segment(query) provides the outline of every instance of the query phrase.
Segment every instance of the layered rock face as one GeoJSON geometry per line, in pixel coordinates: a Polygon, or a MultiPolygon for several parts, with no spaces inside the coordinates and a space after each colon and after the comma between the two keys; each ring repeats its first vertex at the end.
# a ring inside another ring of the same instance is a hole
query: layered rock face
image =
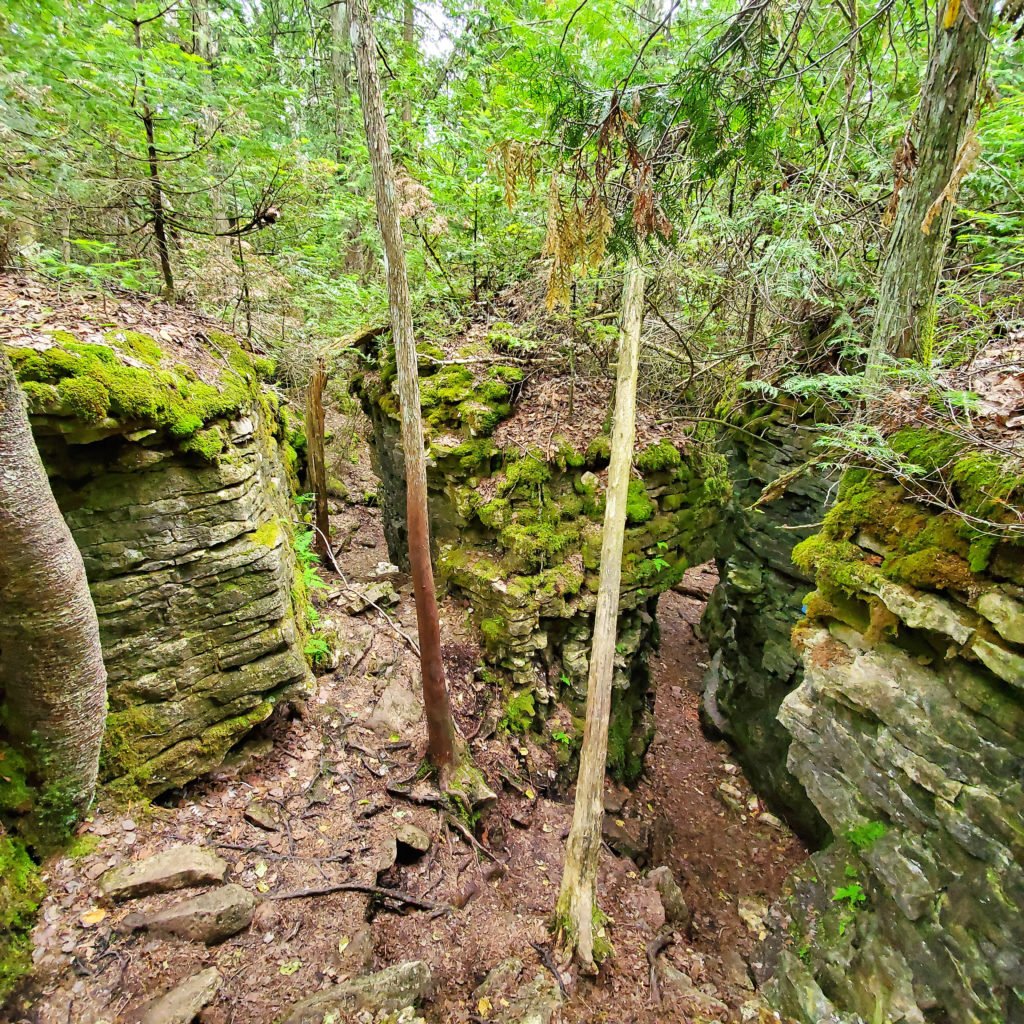
{"type": "MultiPolygon", "coordinates": [[[[524,375],[517,367],[491,363],[475,374],[462,365],[438,366],[428,355],[421,358],[422,405],[428,432],[428,479],[432,535],[438,574],[450,591],[469,600],[495,684],[505,690],[504,726],[517,733],[542,724],[550,734],[559,733],[559,758],[568,761],[581,738],[597,586],[609,438],[599,427],[584,441],[550,428],[533,437],[510,436],[512,401],[524,375]]],[[[657,638],[654,614],[658,595],[679,581],[687,567],[713,555],[714,527],[727,494],[723,460],[712,454],[688,454],[665,437],[642,446],[634,460],[640,476],[632,482],[628,504],[609,760],[611,771],[628,779],[638,776],[653,729],[647,658],[657,638]]],[[[383,353],[379,370],[358,382],[363,403],[372,420],[386,531],[394,560],[403,555],[405,492],[396,404],[390,385],[393,365],[383,353]]]]}
{"type": "Polygon", "coordinates": [[[1020,506],[1024,483],[997,454],[962,455],[954,438],[908,430],[896,440],[955,506],[951,512],[919,503],[891,479],[849,470],[821,532],[796,549],[796,561],[818,581],[796,636],[803,654],[804,680],[782,703],[779,720],[793,736],[788,763],[837,838],[794,878],[789,896],[776,909],[777,934],[771,944],[769,990],[780,1009],[801,1021],[848,1020],[986,1024],[1024,1020],[1024,777],[1024,546],[1012,532],[974,526],[984,518],[998,523],[1020,506]]]}
{"type": "Polygon", "coordinates": [[[302,693],[309,679],[295,606],[302,607],[290,537],[290,492],[282,450],[283,432],[274,398],[259,383],[256,363],[227,335],[203,345],[192,339],[188,349],[133,332],[109,331],[104,334],[33,336],[9,350],[29,399],[33,428],[58,502],[82,553],[98,615],[108,680],[109,712],[102,767],[106,779],[154,795],[210,770],[284,698],[302,693]]]}
{"type": "Polygon", "coordinates": [[[796,411],[775,406],[765,415],[751,417],[724,438],[734,494],[720,525],[716,555],[720,581],[711,595],[701,627],[712,655],[705,682],[702,712],[705,725],[730,739],[747,774],[757,791],[805,837],[818,842],[827,835],[827,826],[786,764],[792,736],[776,718],[782,700],[801,682],[801,658],[791,642],[791,630],[802,615],[805,595],[813,588],[813,579],[792,562],[792,548],[814,530],[823,513],[829,481],[816,474],[801,474],[775,498],[753,509],[763,489],[809,461],[816,434],[798,419],[796,411]]]}

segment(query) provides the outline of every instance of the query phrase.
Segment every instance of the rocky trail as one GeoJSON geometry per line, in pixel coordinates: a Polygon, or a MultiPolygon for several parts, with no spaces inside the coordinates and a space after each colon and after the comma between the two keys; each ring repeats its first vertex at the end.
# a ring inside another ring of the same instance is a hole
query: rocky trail
{"type": "Polygon", "coordinates": [[[367,1020],[492,1021],[739,1021],[773,1019],[755,996],[749,970],[768,903],[805,851],[787,828],[759,804],[724,745],[705,739],[697,719],[699,681],[707,655],[695,629],[714,573],[699,567],[661,601],[662,649],[654,661],[657,734],[638,788],[610,788],[599,890],[615,955],[594,981],[562,974],[552,958],[546,924],[558,888],[562,846],[571,820],[572,802],[555,788],[553,757],[528,735],[503,735],[487,688],[473,673],[479,662],[463,609],[449,601],[443,608],[446,663],[456,715],[497,798],[471,828],[431,802],[429,787],[415,780],[422,735],[415,684],[415,658],[405,637],[416,634],[410,587],[390,570],[377,512],[353,505],[336,522],[348,587],[327,573],[333,599],[326,610],[342,638],[340,665],[320,679],[316,695],[296,717],[269,722],[263,737],[222,770],[149,807],[100,807],[82,828],[75,855],[51,864],[37,931],[31,1009],[16,1017],[38,1024],[96,1024],[101,1021],[187,1022],[197,1015],[204,1024],[367,1020]],[[355,598],[370,583],[379,604],[397,598],[384,614],[355,598]]]}

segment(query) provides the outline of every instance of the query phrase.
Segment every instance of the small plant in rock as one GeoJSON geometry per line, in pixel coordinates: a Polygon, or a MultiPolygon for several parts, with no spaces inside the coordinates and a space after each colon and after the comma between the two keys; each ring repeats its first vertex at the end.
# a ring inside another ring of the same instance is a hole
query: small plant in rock
{"type": "Polygon", "coordinates": [[[320,636],[311,636],[306,639],[304,647],[304,653],[314,667],[318,668],[328,666],[331,655],[331,648],[327,640],[320,636]]]}
{"type": "Polygon", "coordinates": [[[562,730],[555,730],[550,734],[553,741],[567,748],[571,743],[571,736],[562,730]]]}
{"type": "Polygon", "coordinates": [[[320,559],[312,549],[315,534],[312,529],[301,532],[296,536],[294,548],[305,586],[309,591],[326,589],[327,585],[321,576],[318,568],[320,559]]]}
{"type": "Polygon", "coordinates": [[[881,821],[871,820],[851,828],[846,833],[846,838],[855,849],[862,851],[869,849],[888,832],[888,826],[881,821]]]}

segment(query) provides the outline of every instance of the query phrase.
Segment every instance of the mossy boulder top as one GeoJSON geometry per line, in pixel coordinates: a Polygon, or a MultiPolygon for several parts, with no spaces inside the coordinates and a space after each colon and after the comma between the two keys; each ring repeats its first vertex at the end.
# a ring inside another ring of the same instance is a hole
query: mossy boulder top
{"type": "Polygon", "coordinates": [[[260,383],[274,371],[271,361],[244,351],[235,338],[213,326],[190,318],[184,323],[146,324],[146,330],[116,326],[96,314],[94,321],[76,322],[71,329],[48,322],[6,333],[1,339],[28,400],[36,433],[65,435],[71,443],[86,443],[119,434],[170,442],[181,450],[212,460],[224,449],[224,437],[208,431],[214,420],[235,418],[259,405],[275,405],[274,397],[260,383]]]}

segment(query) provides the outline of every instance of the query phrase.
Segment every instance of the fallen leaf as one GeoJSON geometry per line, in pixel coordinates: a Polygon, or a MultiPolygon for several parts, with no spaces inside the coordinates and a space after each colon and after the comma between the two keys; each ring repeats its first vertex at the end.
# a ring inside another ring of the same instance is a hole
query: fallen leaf
{"type": "Polygon", "coordinates": [[[351,941],[349,936],[344,936],[339,939],[338,944],[338,950],[339,954],[343,954],[351,941]]]}
{"type": "Polygon", "coordinates": [[[477,1006],[478,1014],[482,1017],[488,1017],[492,1009],[491,1001],[486,996],[479,999],[477,1006]]]}
{"type": "Polygon", "coordinates": [[[279,974],[286,976],[290,976],[294,974],[303,966],[303,961],[296,959],[283,964],[279,969],[279,974]]]}
{"type": "Polygon", "coordinates": [[[103,921],[107,915],[107,911],[104,908],[94,907],[82,914],[80,918],[80,923],[85,927],[93,927],[103,921]]]}

